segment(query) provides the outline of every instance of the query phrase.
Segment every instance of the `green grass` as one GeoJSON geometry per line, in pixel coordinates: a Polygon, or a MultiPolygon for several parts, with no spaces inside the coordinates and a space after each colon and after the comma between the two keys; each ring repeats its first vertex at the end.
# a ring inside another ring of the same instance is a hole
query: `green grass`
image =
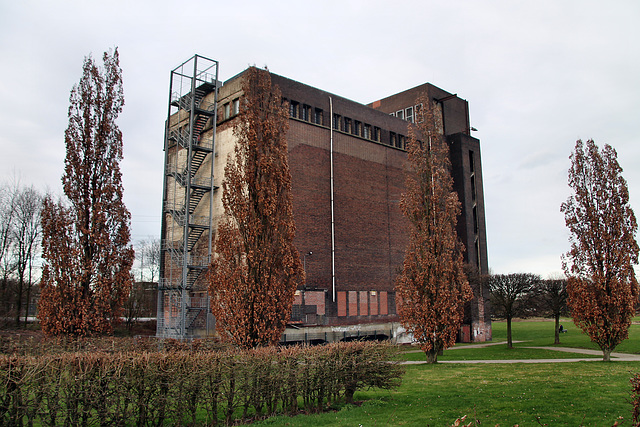
{"type": "MultiPolygon", "coordinates": [[[[330,412],[292,417],[279,416],[263,421],[258,425],[291,426],[380,426],[395,425],[418,426],[450,426],[459,416],[468,415],[468,422],[475,417],[485,426],[537,426],[541,425],[558,426],[611,426],[620,415],[630,424],[632,407],[629,402],[631,387],[629,381],[632,374],[640,371],[640,362],[593,362],[522,364],[459,364],[407,365],[402,386],[394,391],[372,390],[355,394],[355,398],[362,402],[360,406],[344,405],[330,412]]],[[[577,358],[576,354],[523,348],[527,346],[553,346],[553,321],[521,321],[513,323],[513,339],[525,341],[508,350],[506,344],[477,349],[476,348],[448,350],[438,360],[460,360],[464,358],[487,359],[577,358]]],[[[561,335],[561,347],[599,349],[569,320],[563,319],[562,323],[570,332],[561,335]]],[[[640,325],[633,325],[630,331],[630,338],[620,345],[616,351],[640,354],[640,325]]],[[[493,342],[506,341],[506,322],[493,322],[493,342]]],[[[424,354],[405,352],[402,358],[424,360],[424,354]]]]}
{"type": "MultiPolygon", "coordinates": [[[[581,354],[553,351],[552,347],[564,347],[584,349],[600,350],[598,346],[569,319],[563,318],[560,323],[569,331],[560,335],[560,345],[554,345],[554,321],[536,320],[514,321],[512,325],[513,340],[523,342],[516,342],[513,349],[507,349],[506,321],[492,322],[493,334],[493,343],[505,342],[505,344],[494,345],[483,348],[465,348],[468,344],[457,344],[456,348],[447,350],[438,359],[442,361],[472,360],[529,359],[555,359],[580,358],[597,358],[602,357],[581,354]],[[533,349],[525,347],[547,347],[550,349],[533,349]]],[[[624,353],[640,354],[640,324],[633,324],[629,331],[629,338],[619,345],[614,351],[624,353]]],[[[423,353],[407,353],[403,355],[403,360],[425,360],[423,353]]]]}
{"type": "Polygon", "coordinates": [[[638,363],[628,362],[607,363],[601,362],[578,362],[565,364],[521,364],[487,365],[448,364],[408,366],[403,384],[396,392],[372,391],[355,394],[356,399],[365,400],[361,406],[346,405],[334,412],[292,417],[282,416],[263,421],[261,425],[304,426],[370,426],[374,425],[447,426],[460,416],[477,417],[484,425],[519,426],[538,426],[536,416],[543,425],[594,426],[611,426],[619,416],[630,419],[631,406],[628,402],[630,372],[640,369],[638,363]]]}

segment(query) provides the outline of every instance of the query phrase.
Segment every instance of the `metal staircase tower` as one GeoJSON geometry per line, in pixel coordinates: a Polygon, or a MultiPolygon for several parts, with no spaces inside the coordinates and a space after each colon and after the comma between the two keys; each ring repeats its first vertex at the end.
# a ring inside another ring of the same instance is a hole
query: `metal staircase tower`
{"type": "Polygon", "coordinates": [[[218,62],[195,54],[171,72],[169,105],[165,131],[164,151],[165,155],[164,171],[160,277],[158,292],[157,337],[183,339],[201,335],[208,329],[209,302],[205,275],[211,259],[213,233],[212,210],[214,187],[214,167],[218,88],[218,62]]]}

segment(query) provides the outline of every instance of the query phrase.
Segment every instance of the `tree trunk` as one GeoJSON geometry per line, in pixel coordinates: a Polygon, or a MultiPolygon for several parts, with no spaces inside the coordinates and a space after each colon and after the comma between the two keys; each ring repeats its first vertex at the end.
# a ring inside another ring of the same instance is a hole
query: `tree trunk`
{"type": "Polygon", "coordinates": [[[425,352],[426,358],[426,362],[429,364],[437,363],[438,352],[436,350],[433,350],[425,352]]]}
{"type": "Polygon", "coordinates": [[[560,343],[559,334],[560,336],[559,329],[559,314],[556,314],[555,317],[555,337],[554,344],[560,344],[560,343]]]}
{"type": "Polygon", "coordinates": [[[512,325],[511,323],[512,321],[511,317],[507,317],[507,339],[508,349],[512,349],[513,348],[512,335],[512,325]]]}
{"type": "Polygon", "coordinates": [[[610,357],[610,355],[612,351],[611,349],[603,349],[603,361],[608,362],[611,360],[610,357]]]}

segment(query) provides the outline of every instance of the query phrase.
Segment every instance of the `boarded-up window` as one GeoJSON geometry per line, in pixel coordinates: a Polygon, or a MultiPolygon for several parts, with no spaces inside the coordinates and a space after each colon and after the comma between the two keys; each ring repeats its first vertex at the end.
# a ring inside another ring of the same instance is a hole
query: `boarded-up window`
{"type": "Polygon", "coordinates": [[[349,316],[357,316],[358,314],[357,293],[356,291],[349,291],[349,316]]]}
{"type": "Polygon", "coordinates": [[[378,293],[375,291],[371,291],[369,296],[370,300],[370,313],[373,317],[378,315],[378,293]]]}
{"type": "Polygon", "coordinates": [[[387,291],[381,291],[379,294],[379,309],[380,315],[388,315],[388,295],[387,291]]]}
{"type": "Polygon", "coordinates": [[[346,292],[342,291],[338,291],[337,294],[338,316],[347,316],[346,292]]]}
{"type": "Polygon", "coordinates": [[[360,315],[365,316],[369,314],[368,311],[368,291],[361,291],[359,292],[360,300],[360,305],[359,303],[360,309],[360,315]]]}

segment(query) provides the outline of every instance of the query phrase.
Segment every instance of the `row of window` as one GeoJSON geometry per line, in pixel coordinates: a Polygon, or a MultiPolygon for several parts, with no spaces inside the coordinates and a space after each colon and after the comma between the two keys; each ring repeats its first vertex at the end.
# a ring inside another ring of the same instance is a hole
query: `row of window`
{"type": "MultiPolygon", "coordinates": [[[[333,129],[349,134],[373,141],[385,143],[397,148],[406,149],[406,136],[390,132],[388,141],[383,141],[382,131],[381,128],[348,117],[344,117],[338,114],[333,114],[333,129]]],[[[320,125],[324,125],[324,110],[292,100],[288,100],[289,106],[289,117],[298,119],[320,125]]]]}
{"type": "Polygon", "coordinates": [[[419,122],[423,122],[422,113],[422,104],[417,104],[417,105],[398,110],[398,111],[390,113],[390,115],[407,121],[412,123],[419,122]]]}

